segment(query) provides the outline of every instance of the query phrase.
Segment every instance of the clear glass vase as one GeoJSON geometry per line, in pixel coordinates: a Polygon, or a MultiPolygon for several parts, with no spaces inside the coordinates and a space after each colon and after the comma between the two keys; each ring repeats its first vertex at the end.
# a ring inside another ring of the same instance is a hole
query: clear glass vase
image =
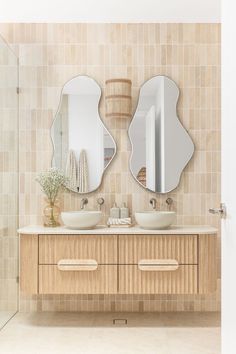
{"type": "Polygon", "coordinates": [[[47,227],[55,227],[60,226],[59,219],[60,212],[60,208],[56,205],[56,200],[55,202],[48,200],[47,203],[48,203],[44,209],[44,226],[47,227]]]}

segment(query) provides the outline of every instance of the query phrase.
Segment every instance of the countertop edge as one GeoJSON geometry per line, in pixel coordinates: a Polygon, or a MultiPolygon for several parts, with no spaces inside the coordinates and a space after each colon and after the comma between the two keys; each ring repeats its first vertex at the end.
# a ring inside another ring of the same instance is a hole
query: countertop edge
{"type": "Polygon", "coordinates": [[[109,228],[106,226],[99,226],[93,229],[87,230],[81,230],[71,229],[64,227],[48,228],[43,226],[37,225],[32,225],[24,227],[17,229],[18,234],[44,235],[92,235],[114,235],[118,234],[143,235],[176,235],[180,234],[184,235],[195,234],[218,234],[218,229],[214,227],[205,225],[201,226],[196,225],[176,226],[167,229],[157,230],[153,230],[143,229],[137,226],[130,227],[124,228],[109,228]]]}

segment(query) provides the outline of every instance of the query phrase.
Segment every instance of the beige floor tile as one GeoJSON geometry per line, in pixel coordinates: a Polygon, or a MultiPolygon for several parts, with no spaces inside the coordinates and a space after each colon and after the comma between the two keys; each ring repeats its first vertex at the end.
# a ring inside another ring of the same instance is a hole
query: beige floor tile
{"type": "Polygon", "coordinates": [[[169,350],[171,354],[216,354],[220,353],[220,329],[215,327],[216,328],[203,328],[205,327],[197,328],[182,328],[184,327],[176,329],[176,328],[167,329],[168,343],[169,350]]]}
{"type": "Polygon", "coordinates": [[[46,313],[19,313],[0,331],[0,354],[110,354],[220,354],[220,337],[219,314],[175,313],[156,314],[148,313],[46,313]],[[127,325],[113,325],[113,319],[128,319],[127,325]]]}
{"type": "Polygon", "coordinates": [[[6,324],[7,322],[8,321],[9,321],[14,314],[14,311],[1,311],[0,309],[0,328],[6,324]]]}

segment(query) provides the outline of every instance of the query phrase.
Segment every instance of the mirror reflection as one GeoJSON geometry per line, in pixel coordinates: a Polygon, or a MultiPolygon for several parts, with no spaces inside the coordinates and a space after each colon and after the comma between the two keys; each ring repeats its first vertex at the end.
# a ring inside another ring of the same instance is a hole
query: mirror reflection
{"type": "Polygon", "coordinates": [[[82,193],[88,193],[97,189],[101,183],[102,177],[105,170],[115,155],[116,147],[114,140],[103,123],[99,114],[99,103],[101,95],[101,88],[93,79],[86,76],[78,76],[66,83],[63,88],[59,108],[52,126],[51,133],[54,149],[52,165],[64,171],[68,179],[68,189],[75,192],[82,193]]]}
{"type": "Polygon", "coordinates": [[[156,76],[147,81],[141,88],[137,108],[129,128],[129,135],[132,147],[132,152],[130,162],[130,169],[135,179],[144,187],[154,192],[161,193],[165,193],[175,189],[178,185],[182,171],[193,155],[194,149],[193,142],[179,120],[176,111],[176,107],[179,95],[179,90],[174,81],[164,76],[156,76]]]}

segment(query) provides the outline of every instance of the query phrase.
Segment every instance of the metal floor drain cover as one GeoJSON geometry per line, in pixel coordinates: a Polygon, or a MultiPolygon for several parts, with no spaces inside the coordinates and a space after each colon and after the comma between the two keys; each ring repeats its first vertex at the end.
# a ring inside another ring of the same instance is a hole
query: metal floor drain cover
{"type": "Polygon", "coordinates": [[[126,319],[113,319],[113,325],[127,325],[128,320],[126,319]]]}

